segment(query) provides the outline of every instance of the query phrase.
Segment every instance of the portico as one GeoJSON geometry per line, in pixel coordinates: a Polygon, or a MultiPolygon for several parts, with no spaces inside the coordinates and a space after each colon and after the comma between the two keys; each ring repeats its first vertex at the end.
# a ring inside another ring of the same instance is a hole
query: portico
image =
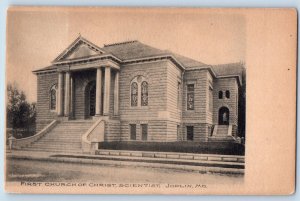
{"type": "MultiPolygon", "coordinates": [[[[74,84],[76,80],[76,73],[82,73],[85,71],[93,72],[94,76],[89,80],[95,82],[95,111],[93,117],[94,118],[102,116],[110,116],[110,105],[112,104],[110,98],[110,94],[113,93],[113,115],[118,117],[119,111],[119,67],[116,65],[110,65],[105,62],[106,65],[102,64],[94,67],[89,67],[85,68],[86,64],[81,66],[79,69],[79,64],[73,65],[72,64],[64,68],[58,72],[58,85],[57,102],[58,100],[57,109],[57,116],[61,117],[65,117],[69,119],[74,119],[75,117],[74,110],[76,109],[72,106],[76,103],[76,91],[73,87],[78,87],[74,84]],[[114,81],[113,92],[111,86],[112,78],[112,73],[114,81]]],[[[86,84],[87,86],[88,82],[87,80],[86,84]]],[[[84,104],[87,106],[88,104],[84,104]]]]}

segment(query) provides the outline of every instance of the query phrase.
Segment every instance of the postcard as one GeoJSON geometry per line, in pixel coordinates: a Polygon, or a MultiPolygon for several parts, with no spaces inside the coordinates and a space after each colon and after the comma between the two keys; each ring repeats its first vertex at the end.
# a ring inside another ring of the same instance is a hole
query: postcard
{"type": "Polygon", "coordinates": [[[6,81],[5,180],[6,193],[109,194],[262,195],[287,195],[295,192],[296,112],[297,13],[295,9],[174,8],[80,7],[9,7],[7,14],[6,81]]]}

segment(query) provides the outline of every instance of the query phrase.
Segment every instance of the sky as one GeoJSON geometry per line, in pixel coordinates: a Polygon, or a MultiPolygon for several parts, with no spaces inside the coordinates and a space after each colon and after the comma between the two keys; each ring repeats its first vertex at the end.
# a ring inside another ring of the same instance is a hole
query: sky
{"type": "Polygon", "coordinates": [[[81,34],[84,38],[101,47],[106,44],[132,40],[136,40],[157,48],[174,52],[189,57],[207,64],[221,64],[234,62],[245,61],[246,47],[246,21],[243,15],[229,10],[208,10],[178,9],[174,10],[152,9],[131,9],[109,8],[104,9],[96,8],[67,9],[59,8],[14,8],[8,11],[7,32],[6,82],[16,82],[19,88],[24,91],[29,101],[36,101],[36,93],[37,87],[36,77],[31,71],[47,66],[81,34]]]}

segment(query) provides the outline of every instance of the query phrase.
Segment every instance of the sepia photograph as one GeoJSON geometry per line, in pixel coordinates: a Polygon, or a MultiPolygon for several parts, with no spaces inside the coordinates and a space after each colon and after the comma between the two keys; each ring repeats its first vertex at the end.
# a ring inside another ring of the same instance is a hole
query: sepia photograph
{"type": "MultiPolygon", "coordinates": [[[[255,164],[244,162],[262,153],[257,140],[257,152],[248,146],[248,136],[252,134],[252,140],[257,130],[246,129],[249,125],[246,116],[253,111],[248,109],[248,94],[246,82],[259,83],[248,79],[248,71],[258,72],[258,69],[248,67],[249,39],[249,17],[252,13],[237,9],[108,8],[34,7],[11,7],[7,13],[6,107],[5,153],[6,159],[5,175],[6,190],[10,192],[33,193],[71,193],[130,194],[226,194],[255,193],[255,190],[247,190],[247,168],[253,173],[255,164]]],[[[295,19],[290,25],[291,33],[297,23],[295,19]]],[[[281,12],[285,14],[290,13],[289,19],[293,19],[293,12],[281,12]]],[[[288,61],[295,62],[292,56],[288,61]]],[[[296,161],[290,161],[291,167],[296,161]]]]}

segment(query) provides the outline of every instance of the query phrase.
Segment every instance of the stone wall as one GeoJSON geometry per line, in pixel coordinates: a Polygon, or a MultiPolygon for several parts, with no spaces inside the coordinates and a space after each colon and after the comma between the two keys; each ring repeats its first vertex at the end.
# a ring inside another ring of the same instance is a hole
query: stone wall
{"type": "Polygon", "coordinates": [[[138,121],[122,121],[121,124],[121,141],[131,141],[130,136],[130,124],[136,124],[136,140],[133,141],[142,141],[142,133],[141,124],[147,124],[148,126],[148,132],[147,141],[162,142],[178,141],[177,134],[177,127],[178,123],[177,122],[161,120],[142,121],[136,120],[138,121]]]}
{"type": "Polygon", "coordinates": [[[214,124],[218,124],[218,117],[219,109],[222,107],[227,107],[229,110],[229,124],[236,125],[237,125],[238,111],[238,84],[236,78],[220,78],[214,80],[214,93],[213,100],[214,98],[213,107],[214,108],[213,115],[213,122],[214,124]],[[230,90],[230,98],[226,98],[225,96],[226,90],[230,90]],[[223,91],[223,98],[219,100],[219,91],[223,91]]]}
{"type": "Polygon", "coordinates": [[[40,131],[53,120],[56,116],[56,111],[50,111],[50,90],[53,85],[57,86],[58,80],[58,75],[55,71],[55,73],[50,73],[38,74],[37,77],[37,101],[36,108],[37,112],[36,121],[36,132],[40,131]]]}
{"type": "Polygon", "coordinates": [[[150,119],[157,119],[159,111],[167,111],[167,97],[166,93],[167,89],[167,61],[161,61],[159,62],[155,62],[139,64],[122,66],[120,71],[119,90],[119,97],[120,101],[119,106],[119,111],[121,120],[125,121],[143,119],[141,120],[150,119]],[[130,101],[130,85],[132,80],[138,76],[143,76],[147,80],[148,84],[148,106],[136,107],[132,107],[130,101]]]}
{"type": "Polygon", "coordinates": [[[207,70],[194,70],[192,71],[186,71],[184,75],[183,90],[183,94],[182,99],[183,97],[182,112],[182,119],[183,123],[187,122],[192,123],[206,123],[207,121],[206,117],[207,113],[207,103],[208,75],[207,70]],[[187,110],[187,85],[190,84],[194,84],[194,110],[187,110]]]}

